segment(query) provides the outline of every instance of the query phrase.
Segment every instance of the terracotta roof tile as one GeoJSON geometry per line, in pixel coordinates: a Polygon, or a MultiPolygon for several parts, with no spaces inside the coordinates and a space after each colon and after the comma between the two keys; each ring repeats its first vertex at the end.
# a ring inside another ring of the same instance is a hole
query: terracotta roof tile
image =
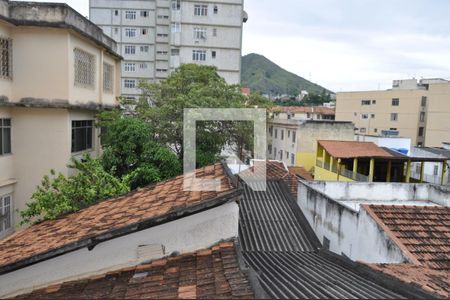
{"type": "Polygon", "coordinates": [[[426,267],[409,264],[369,264],[370,267],[375,270],[394,277],[406,283],[415,285],[429,292],[435,293],[439,296],[447,299],[450,298],[450,272],[441,270],[434,270],[426,267]]]}
{"type": "Polygon", "coordinates": [[[313,180],[315,179],[313,177],[305,168],[301,167],[288,167],[288,169],[291,173],[296,175],[302,178],[303,179],[312,181],[313,180]]]}
{"type": "Polygon", "coordinates": [[[347,141],[325,140],[318,140],[319,144],[331,155],[336,158],[350,158],[367,157],[392,158],[393,156],[389,153],[372,142],[347,141]]]}
{"type": "Polygon", "coordinates": [[[137,298],[170,299],[219,298],[234,299],[238,298],[253,299],[254,294],[248,279],[239,267],[234,242],[220,244],[216,247],[176,257],[171,257],[159,260],[133,268],[129,268],[86,279],[64,283],[37,290],[16,298],[25,298],[34,299],[38,298],[53,299],[107,298],[137,298]]]}
{"type": "Polygon", "coordinates": [[[432,269],[450,271],[450,207],[434,206],[399,206],[371,205],[365,207],[368,212],[375,215],[375,220],[387,228],[389,234],[394,237],[394,241],[400,243],[400,248],[404,250],[421,264],[432,269]]]}
{"type": "Polygon", "coordinates": [[[330,115],[335,115],[335,109],[321,106],[313,106],[315,107],[309,106],[276,106],[271,109],[272,112],[281,112],[302,113],[316,113],[330,115]]]}
{"type": "Polygon", "coordinates": [[[221,180],[221,190],[217,192],[192,192],[183,190],[183,176],[179,176],[173,179],[150,186],[117,198],[101,202],[78,212],[67,215],[55,220],[45,221],[18,232],[0,242],[0,268],[5,266],[41,254],[60,248],[64,246],[122,228],[128,225],[136,224],[140,222],[164,215],[173,211],[209,201],[218,197],[227,195],[235,190],[221,163],[196,170],[197,177],[206,176],[221,180]]]}

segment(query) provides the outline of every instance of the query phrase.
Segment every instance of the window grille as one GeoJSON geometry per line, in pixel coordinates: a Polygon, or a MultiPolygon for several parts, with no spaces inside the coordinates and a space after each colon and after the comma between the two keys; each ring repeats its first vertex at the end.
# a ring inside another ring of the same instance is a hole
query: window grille
{"type": "Polygon", "coordinates": [[[3,118],[5,119],[0,119],[0,155],[11,154],[11,119],[9,119],[3,118]]]}
{"type": "Polygon", "coordinates": [[[82,50],[78,49],[74,49],[74,54],[75,60],[74,58],[75,82],[75,86],[93,88],[95,87],[95,59],[94,55],[92,55],[82,50]]]}
{"type": "Polygon", "coordinates": [[[0,196],[0,234],[3,233],[12,227],[12,199],[10,195],[6,196],[0,196]]]}
{"type": "Polygon", "coordinates": [[[206,61],[206,51],[202,50],[193,50],[193,61],[206,61]]]}
{"type": "Polygon", "coordinates": [[[111,93],[113,92],[113,78],[114,68],[112,65],[105,63],[103,65],[103,74],[104,72],[103,81],[103,86],[104,92],[111,93]]]}
{"type": "Polygon", "coordinates": [[[83,120],[81,121],[72,121],[72,153],[80,152],[81,151],[88,150],[93,148],[93,120],[83,120]]]}
{"type": "Polygon", "coordinates": [[[0,78],[12,79],[12,39],[0,38],[0,78]]]}

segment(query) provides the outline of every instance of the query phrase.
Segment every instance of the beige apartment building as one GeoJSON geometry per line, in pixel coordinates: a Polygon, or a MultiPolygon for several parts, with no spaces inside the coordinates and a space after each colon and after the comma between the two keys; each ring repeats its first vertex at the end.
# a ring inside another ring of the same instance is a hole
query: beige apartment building
{"type": "Polygon", "coordinates": [[[351,121],[355,123],[356,133],[364,135],[395,136],[410,138],[413,145],[419,146],[438,147],[444,142],[450,141],[450,82],[443,79],[423,79],[418,81],[414,79],[407,80],[394,80],[392,89],[381,91],[337,92],[336,113],[336,121],[351,121]]]}
{"type": "Polygon", "coordinates": [[[101,29],[89,21],[65,4],[55,3],[37,3],[0,0],[0,217],[0,239],[15,230],[20,220],[16,211],[23,209],[43,177],[52,169],[67,175],[69,171],[67,166],[72,156],[78,157],[85,153],[89,153],[94,156],[99,153],[100,147],[97,130],[94,125],[95,115],[98,110],[117,106],[116,98],[120,93],[120,64],[121,58],[116,52],[116,43],[104,34],[101,29]]]}

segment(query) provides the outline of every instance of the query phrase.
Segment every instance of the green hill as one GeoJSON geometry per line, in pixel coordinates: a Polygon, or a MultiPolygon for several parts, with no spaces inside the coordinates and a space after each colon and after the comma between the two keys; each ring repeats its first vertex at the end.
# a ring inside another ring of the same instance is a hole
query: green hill
{"type": "Polygon", "coordinates": [[[304,89],[310,93],[320,93],[324,90],[328,93],[332,93],[332,92],[295,74],[294,74],[283,69],[262,55],[252,53],[242,57],[242,77],[241,84],[245,87],[250,87],[252,91],[256,91],[262,94],[276,95],[280,95],[284,94],[296,96],[304,89]]]}

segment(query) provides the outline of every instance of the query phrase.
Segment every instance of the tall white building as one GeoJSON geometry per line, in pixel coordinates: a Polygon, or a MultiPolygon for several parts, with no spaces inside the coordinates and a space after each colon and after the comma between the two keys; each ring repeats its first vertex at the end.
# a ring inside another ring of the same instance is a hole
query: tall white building
{"type": "Polygon", "coordinates": [[[122,64],[122,94],[128,98],[136,98],[140,93],[137,87],[140,80],[151,81],[163,79],[182,64],[193,63],[216,66],[220,75],[230,84],[240,84],[242,36],[242,27],[247,18],[243,8],[243,0],[118,0],[90,0],[90,19],[104,30],[104,32],[118,42],[120,54],[125,58],[122,64]]]}

